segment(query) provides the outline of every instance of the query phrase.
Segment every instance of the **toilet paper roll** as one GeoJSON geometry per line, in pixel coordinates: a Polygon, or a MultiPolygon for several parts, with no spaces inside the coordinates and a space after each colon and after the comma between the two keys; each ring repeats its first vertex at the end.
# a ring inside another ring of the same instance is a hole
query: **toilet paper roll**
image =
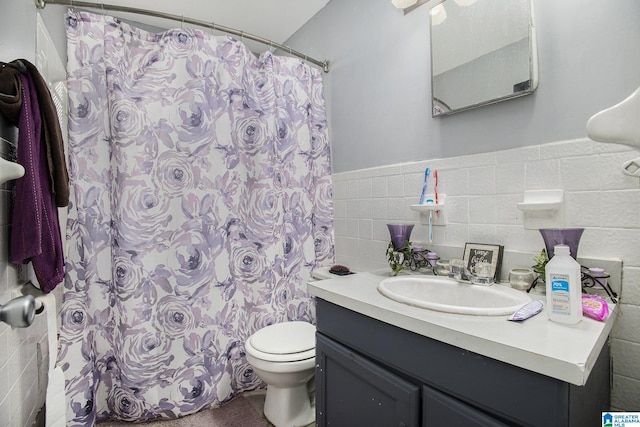
{"type": "Polygon", "coordinates": [[[40,315],[46,315],[49,363],[48,368],[48,380],[46,392],[46,427],[63,427],[66,425],[65,412],[66,408],[65,399],[65,380],[63,371],[60,367],[56,367],[57,363],[58,343],[57,306],[55,296],[51,293],[36,297],[36,307],[45,309],[40,315]]]}
{"type": "Polygon", "coordinates": [[[46,427],[66,427],[66,413],[65,390],[65,378],[62,368],[56,367],[49,373],[47,390],[46,393],[46,427]]]}

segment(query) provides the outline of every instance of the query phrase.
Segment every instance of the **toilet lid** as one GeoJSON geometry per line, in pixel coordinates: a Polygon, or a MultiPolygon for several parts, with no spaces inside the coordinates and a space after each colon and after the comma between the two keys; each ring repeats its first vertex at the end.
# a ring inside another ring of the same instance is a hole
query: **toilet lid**
{"type": "Polygon", "coordinates": [[[261,352],[272,354],[294,354],[310,350],[315,348],[315,328],[312,324],[301,321],[293,321],[274,324],[261,329],[252,335],[249,339],[252,347],[261,352]]]}

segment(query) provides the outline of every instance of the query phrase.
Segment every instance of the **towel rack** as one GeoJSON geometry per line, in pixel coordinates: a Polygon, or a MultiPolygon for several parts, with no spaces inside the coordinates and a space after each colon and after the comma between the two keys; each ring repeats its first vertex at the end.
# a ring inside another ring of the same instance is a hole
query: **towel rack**
{"type": "Polygon", "coordinates": [[[6,160],[0,157],[0,184],[4,183],[4,182],[22,177],[25,173],[25,170],[23,166],[17,163],[6,160]]]}

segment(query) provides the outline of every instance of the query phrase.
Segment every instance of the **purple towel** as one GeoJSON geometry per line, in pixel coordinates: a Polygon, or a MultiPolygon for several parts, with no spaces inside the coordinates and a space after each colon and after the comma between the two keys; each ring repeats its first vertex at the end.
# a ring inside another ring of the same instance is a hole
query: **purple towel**
{"type": "Polygon", "coordinates": [[[29,74],[21,74],[23,104],[18,124],[19,130],[17,152],[17,161],[25,167],[25,175],[16,181],[16,194],[12,213],[10,261],[17,264],[32,261],[36,276],[41,288],[44,292],[49,292],[64,279],[64,266],[62,246],[57,209],[52,195],[46,148],[43,138],[42,124],[36,90],[32,78],[29,74]]]}

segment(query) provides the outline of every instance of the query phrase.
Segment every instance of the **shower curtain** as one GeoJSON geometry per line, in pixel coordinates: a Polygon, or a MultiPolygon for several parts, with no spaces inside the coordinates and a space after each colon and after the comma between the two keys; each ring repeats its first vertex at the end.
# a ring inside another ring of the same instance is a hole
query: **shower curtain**
{"type": "Polygon", "coordinates": [[[224,404],[240,393],[263,385],[245,359],[244,341],[259,328],[281,321],[300,320],[314,323],[314,304],[305,287],[313,267],[333,263],[332,201],[328,136],[320,71],[296,59],[264,54],[258,59],[240,42],[230,37],[215,37],[205,31],[176,29],[157,34],[144,31],[108,16],[70,10],[67,15],[71,201],[67,229],[68,253],[61,325],[60,363],[65,371],[68,425],[90,425],[102,419],[141,420],[176,417],[224,404]]]}

